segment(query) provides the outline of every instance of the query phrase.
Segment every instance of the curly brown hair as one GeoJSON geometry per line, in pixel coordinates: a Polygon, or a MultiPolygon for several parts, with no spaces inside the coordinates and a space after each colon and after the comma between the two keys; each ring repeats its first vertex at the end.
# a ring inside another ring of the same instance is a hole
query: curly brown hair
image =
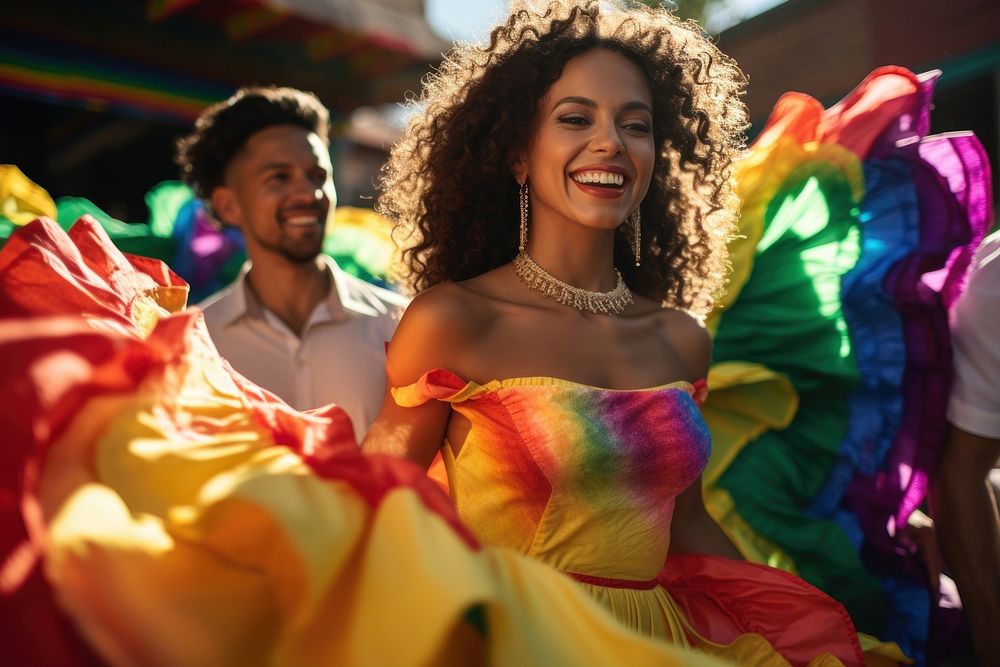
{"type": "Polygon", "coordinates": [[[328,110],[313,93],[289,87],[263,86],[250,86],[238,89],[231,97],[207,108],[198,118],[193,132],[177,141],[175,160],[180,169],[182,179],[195,190],[198,197],[208,200],[216,188],[222,185],[226,168],[230,162],[243,148],[250,137],[259,131],[275,125],[295,125],[317,134],[325,143],[328,139],[330,122],[328,110]]]}
{"type": "Polygon", "coordinates": [[[510,171],[511,158],[530,145],[540,102],[570,59],[594,48],[607,48],[633,61],[647,77],[653,96],[653,134],[657,149],[652,182],[642,205],[642,266],[634,267],[626,224],[618,227],[615,246],[616,265],[633,291],[673,307],[707,313],[723,282],[728,262],[726,246],[734,227],[734,206],[730,180],[731,162],[744,145],[747,116],[742,97],[747,81],[732,59],[717,51],[694,22],[683,22],[666,10],[637,6],[623,7],[593,0],[579,4],[556,0],[543,12],[515,8],[505,22],[493,30],[486,46],[459,44],[446,56],[440,68],[426,79],[419,112],[413,116],[383,170],[383,192],[376,210],[395,222],[395,238],[404,249],[400,271],[416,292],[445,281],[465,280],[511,261],[518,250],[518,185],[510,171]]]}

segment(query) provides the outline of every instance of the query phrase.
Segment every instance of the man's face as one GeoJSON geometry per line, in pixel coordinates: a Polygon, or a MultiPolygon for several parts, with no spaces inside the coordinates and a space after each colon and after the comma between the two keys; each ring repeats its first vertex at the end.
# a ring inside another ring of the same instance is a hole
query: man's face
{"type": "Polygon", "coordinates": [[[318,135],[295,125],[279,125],[266,128],[252,135],[241,152],[232,159],[225,172],[224,184],[212,194],[213,208],[224,223],[240,227],[245,237],[250,258],[275,255],[293,263],[310,263],[321,251],[327,220],[336,203],[336,197],[328,148],[318,135]]]}

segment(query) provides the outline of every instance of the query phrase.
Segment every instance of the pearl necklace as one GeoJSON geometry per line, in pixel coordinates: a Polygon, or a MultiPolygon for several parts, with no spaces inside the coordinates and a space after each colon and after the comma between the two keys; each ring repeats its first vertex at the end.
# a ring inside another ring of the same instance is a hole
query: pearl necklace
{"type": "Polygon", "coordinates": [[[615,288],[607,292],[599,292],[582,289],[566,283],[551,275],[536,263],[525,251],[521,250],[514,260],[513,265],[515,273],[526,286],[560,303],[582,311],[619,315],[633,302],[632,295],[621,274],[616,269],[617,281],[615,288]]]}

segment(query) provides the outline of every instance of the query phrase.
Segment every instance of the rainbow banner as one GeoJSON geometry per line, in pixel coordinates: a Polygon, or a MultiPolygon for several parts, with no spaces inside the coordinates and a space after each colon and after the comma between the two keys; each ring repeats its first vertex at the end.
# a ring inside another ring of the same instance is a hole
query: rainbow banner
{"type": "Polygon", "coordinates": [[[19,40],[0,31],[0,90],[42,101],[112,109],[127,114],[159,117],[176,121],[191,122],[209,105],[226,97],[233,91],[231,86],[189,78],[179,74],[146,66],[139,67],[120,60],[114,60],[81,50],[47,43],[43,51],[38,45],[18,44],[19,40]]]}

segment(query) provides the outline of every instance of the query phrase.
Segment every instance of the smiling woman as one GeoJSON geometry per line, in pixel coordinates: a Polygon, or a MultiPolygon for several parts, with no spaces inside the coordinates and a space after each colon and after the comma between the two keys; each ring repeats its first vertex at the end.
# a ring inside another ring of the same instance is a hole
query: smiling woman
{"type": "Polygon", "coordinates": [[[700,486],[711,442],[701,412],[711,342],[700,321],[721,286],[733,221],[729,173],[747,119],[740,98],[745,82],[740,70],[692,26],[665,11],[605,2],[553,2],[542,12],[516,8],[485,45],[456,47],[424,89],[422,112],[414,116],[388,162],[380,210],[395,221],[411,284],[417,292],[388,349],[387,376],[392,389],[362,449],[402,456],[442,476],[461,518],[483,543],[523,553],[571,576],[622,624],[643,635],[724,656],[740,664],[862,663],[864,659],[853,625],[840,605],[790,574],[746,563],[704,509],[700,486]]]}
{"type": "MultiPolygon", "coordinates": [[[[422,103],[427,109],[415,116],[388,166],[380,209],[398,224],[397,237],[407,248],[407,273],[418,291],[443,281],[467,279],[510,262],[518,246],[519,181],[512,178],[512,161],[526,151],[535,125],[546,117],[537,106],[544,95],[550,111],[562,97],[589,97],[580,91],[560,95],[549,90],[569,60],[600,45],[632,63],[645,87],[635,90],[635,103],[645,94],[655,168],[641,208],[646,220],[639,227],[649,242],[641,244],[642,265],[635,268],[630,225],[618,226],[614,244],[615,264],[632,290],[675,307],[706,313],[721,284],[725,268],[725,245],[733,221],[727,167],[741,144],[747,117],[740,98],[746,82],[734,63],[702,37],[699,28],[671,19],[669,32],[648,28],[647,18],[664,14],[636,9],[613,28],[585,32],[576,19],[564,23],[562,14],[549,13],[544,18],[529,10],[513,11],[506,27],[491,34],[491,47],[454,50],[426,89],[422,103]],[[559,35],[559,39],[530,39],[535,30],[559,35]],[[477,104],[460,103],[473,97],[477,104]]],[[[589,122],[564,113],[567,125],[589,122]]]]}
{"type": "MultiPolygon", "coordinates": [[[[529,145],[513,162],[511,170],[519,184],[528,185],[530,178],[532,235],[529,244],[533,254],[543,253],[556,246],[546,236],[562,236],[578,225],[598,230],[613,230],[637,210],[649,187],[654,161],[654,142],[652,134],[652,94],[641,70],[627,58],[608,49],[593,49],[570,60],[539,106],[534,135],[529,145]]],[[[596,282],[607,276],[580,276],[586,282],[596,282]]],[[[539,257],[544,263],[551,264],[555,259],[539,257]]]]}

